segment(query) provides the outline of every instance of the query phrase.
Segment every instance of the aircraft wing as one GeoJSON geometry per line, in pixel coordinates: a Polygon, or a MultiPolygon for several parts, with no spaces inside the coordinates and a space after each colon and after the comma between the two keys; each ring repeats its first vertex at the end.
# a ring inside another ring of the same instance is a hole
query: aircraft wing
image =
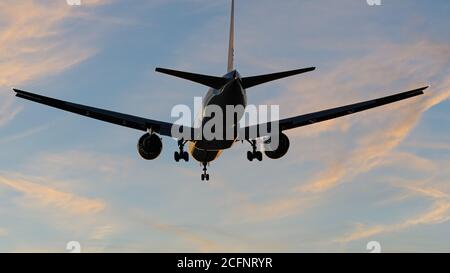
{"type": "Polygon", "coordinates": [[[52,98],[16,89],[12,89],[16,92],[16,96],[25,99],[46,105],[56,108],[99,120],[130,128],[145,131],[152,130],[152,131],[165,136],[172,136],[171,129],[172,131],[172,126],[178,126],[178,131],[182,127],[183,130],[191,130],[191,136],[193,133],[193,129],[189,127],[177,125],[170,123],[153,120],[106,110],[83,105],[73,103],[52,98]]]}
{"type": "MultiPolygon", "coordinates": [[[[413,97],[424,94],[424,90],[429,86],[389,96],[367,101],[330,109],[289,118],[280,120],[279,125],[280,131],[284,131],[325,121],[367,110],[413,97]]],[[[240,132],[244,133],[245,137],[239,137],[239,139],[248,139],[248,136],[256,136],[256,138],[267,136],[261,129],[262,124],[242,128],[240,132]]],[[[267,123],[265,125],[268,130],[263,130],[270,132],[271,124],[267,123]]]]}

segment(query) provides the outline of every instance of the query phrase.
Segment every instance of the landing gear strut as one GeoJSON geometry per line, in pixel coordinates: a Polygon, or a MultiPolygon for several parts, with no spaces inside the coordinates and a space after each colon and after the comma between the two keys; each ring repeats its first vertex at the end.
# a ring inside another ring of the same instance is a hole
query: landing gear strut
{"type": "Polygon", "coordinates": [[[207,163],[203,163],[203,174],[201,176],[202,181],[209,181],[209,174],[207,172],[207,163]]]}
{"type": "Polygon", "coordinates": [[[186,162],[190,161],[189,160],[189,155],[188,153],[184,151],[184,147],[187,142],[182,139],[178,141],[179,151],[174,153],[174,158],[176,162],[178,162],[182,159],[186,162]]]}
{"type": "Polygon", "coordinates": [[[247,159],[250,161],[254,161],[252,160],[257,159],[258,161],[262,161],[263,157],[262,152],[258,151],[257,150],[256,144],[256,140],[247,140],[252,146],[252,151],[248,151],[247,154],[247,159]]]}

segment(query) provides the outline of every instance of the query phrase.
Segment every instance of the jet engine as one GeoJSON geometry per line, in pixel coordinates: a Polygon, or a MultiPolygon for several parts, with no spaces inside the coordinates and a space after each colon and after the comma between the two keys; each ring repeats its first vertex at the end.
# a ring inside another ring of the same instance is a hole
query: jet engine
{"type": "Polygon", "coordinates": [[[163,145],[162,144],[161,138],[157,135],[155,134],[151,134],[147,133],[140,138],[137,145],[138,152],[143,159],[148,160],[153,160],[157,158],[160,154],[162,150],[163,145]]]}
{"type": "Polygon", "coordinates": [[[281,158],[288,152],[290,144],[289,138],[284,134],[280,132],[279,137],[279,142],[277,147],[276,143],[272,143],[272,139],[265,140],[265,144],[269,146],[271,148],[267,150],[266,149],[265,153],[268,158],[273,159],[279,159],[281,158]]]}

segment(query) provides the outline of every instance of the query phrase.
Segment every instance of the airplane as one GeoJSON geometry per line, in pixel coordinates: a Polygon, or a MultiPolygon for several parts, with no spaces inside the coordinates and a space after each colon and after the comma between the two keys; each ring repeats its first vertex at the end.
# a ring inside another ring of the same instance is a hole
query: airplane
{"type": "MultiPolygon", "coordinates": [[[[135,116],[125,114],[74,103],[44,96],[13,88],[17,97],[102,121],[146,132],[139,140],[137,146],[138,152],[144,160],[155,160],[160,154],[163,147],[160,135],[176,138],[179,150],[174,153],[175,162],[182,160],[188,162],[190,155],[203,166],[202,181],[210,179],[207,169],[210,163],[218,159],[224,150],[230,149],[239,140],[249,142],[252,147],[252,151],[248,151],[247,156],[248,161],[256,160],[261,161],[263,157],[263,153],[257,149],[257,141],[266,138],[265,142],[270,143],[270,135],[262,133],[260,127],[264,124],[259,124],[243,128],[244,136],[234,135],[234,139],[195,139],[194,137],[197,128],[135,116]],[[173,132],[186,130],[190,133],[191,139],[185,138],[177,139],[173,132]],[[253,128],[257,132],[251,140],[245,133],[253,128]],[[189,142],[189,153],[183,149],[189,142]]],[[[253,87],[276,80],[313,71],[315,67],[306,68],[250,77],[242,77],[234,66],[234,59],[235,1],[231,0],[231,11],[228,54],[227,73],[221,77],[206,75],[161,68],[156,68],[156,72],[162,73],[194,82],[209,87],[208,91],[204,97],[202,103],[203,113],[208,106],[214,105],[223,109],[228,105],[247,107],[247,90],[253,87]]],[[[289,139],[284,132],[293,129],[341,117],[399,101],[422,95],[429,86],[424,87],[380,98],[316,112],[278,120],[279,138],[277,147],[263,152],[269,159],[279,159],[285,156],[289,149],[290,143],[289,139]]],[[[238,123],[242,116],[241,112],[233,121],[233,128],[238,127],[238,123]]],[[[204,116],[200,126],[205,125],[209,118],[204,116]]],[[[270,127],[272,121],[265,124],[270,127]]]]}

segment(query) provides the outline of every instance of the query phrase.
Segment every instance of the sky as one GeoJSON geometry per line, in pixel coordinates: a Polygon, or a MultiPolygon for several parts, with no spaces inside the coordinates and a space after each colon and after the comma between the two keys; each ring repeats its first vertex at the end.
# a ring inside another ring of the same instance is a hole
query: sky
{"type": "Polygon", "coordinates": [[[170,115],[172,107],[179,104],[193,105],[193,98],[206,94],[206,87],[155,73],[156,66],[221,76],[226,70],[230,0],[184,0],[82,0],[82,6],[68,6],[64,0],[3,0],[0,7],[0,252],[65,252],[68,241],[79,241],[84,252],[368,252],[366,244],[378,240],[384,252],[450,252],[450,66],[450,1],[382,0],[382,6],[370,6],[363,0],[283,0],[236,0],[236,68],[244,76],[315,66],[317,71],[250,89],[248,95],[250,104],[280,104],[280,117],[288,117],[379,97],[430,85],[425,95],[384,107],[287,132],[292,144],[288,154],[279,161],[247,162],[248,143],[235,145],[210,166],[211,182],[200,182],[201,167],[195,162],[173,163],[173,152],[177,150],[176,142],[169,138],[163,138],[163,152],[158,160],[147,162],[138,157],[136,145],[142,132],[101,122],[15,98],[11,86],[74,102],[164,121],[174,121],[170,115]]]}

